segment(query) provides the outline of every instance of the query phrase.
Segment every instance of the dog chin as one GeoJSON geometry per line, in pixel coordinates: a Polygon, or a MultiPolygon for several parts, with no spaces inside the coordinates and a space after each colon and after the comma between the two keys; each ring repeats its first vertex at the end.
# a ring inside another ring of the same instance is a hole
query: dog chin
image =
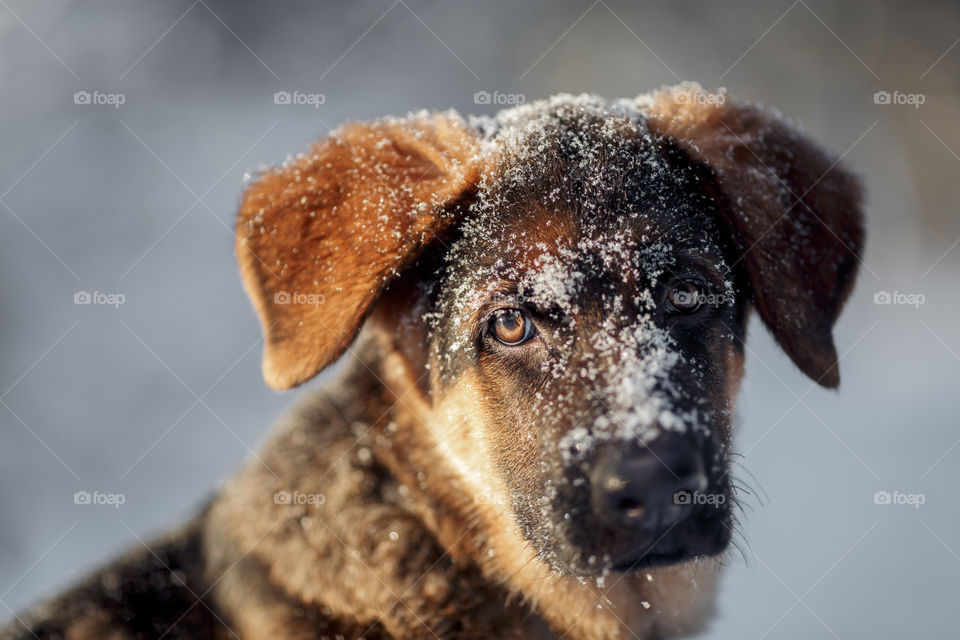
{"type": "Polygon", "coordinates": [[[729,541],[718,540],[714,543],[707,545],[666,547],[662,549],[658,547],[648,551],[643,551],[634,556],[627,556],[623,559],[610,563],[609,570],[615,573],[627,574],[643,570],[682,564],[703,558],[716,556],[721,554],[725,551],[729,541]]]}
{"type": "Polygon", "coordinates": [[[633,556],[625,556],[618,560],[611,559],[593,563],[581,561],[582,555],[578,554],[579,558],[568,563],[559,563],[555,557],[553,561],[553,568],[560,574],[580,579],[588,579],[610,574],[627,575],[634,574],[647,570],[685,564],[707,558],[719,556],[726,550],[727,544],[718,544],[709,552],[703,552],[690,548],[681,547],[674,549],[656,550],[640,552],[633,556]]]}
{"type": "Polygon", "coordinates": [[[560,574],[578,578],[590,578],[608,574],[629,574],[656,568],[679,565],[723,554],[729,546],[731,535],[730,528],[723,521],[715,520],[705,527],[686,532],[679,532],[674,536],[667,535],[661,539],[628,541],[622,540],[612,540],[595,547],[586,548],[564,543],[542,551],[540,555],[560,574]]]}

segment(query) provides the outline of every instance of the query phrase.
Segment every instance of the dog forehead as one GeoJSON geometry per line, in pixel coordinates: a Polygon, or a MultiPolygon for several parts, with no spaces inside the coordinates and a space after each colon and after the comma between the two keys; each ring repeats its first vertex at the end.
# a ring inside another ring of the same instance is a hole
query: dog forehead
{"type": "Polygon", "coordinates": [[[727,271],[716,239],[707,220],[697,216],[675,216],[656,211],[644,211],[621,214],[618,210],[599,212],[563,206],[548,208],[538,202],[526,201],[509,208],[478,214],[464,226],[464,234],[446,256],[462,292],[472,288],[472,293],[485,298],[490,292],[515,293],[546,308],[562,307],[567,312],[577,313],[573,298],[605,298],[621,295],[636,308],[649,307],[651,290],[677,269],[693,263],[726,275],[727,271]]]}
{"type": "Polygon", "coordinates": [[[560,95],[499,112],[495,118],[473,123],[484,131],[482,174],[470,217],[475,235],[495,237],[498,230],[523,231],[531,244],[538,240],[548,244],[557,239],[587,238],[617,232],[636,236],[671,235],[698,221],[709,197],[704,188],[703,169],[671,142],[651,133],[638,101],[609,101],[591,95],[560,95]]]}
{"type": "Polygon", "coordinates": [[[607,194],[612,188],[630,186],[624,182],[630,173],[635,178],[666,173],[667,167],[641,112],[625,101],[610,102],[596,96],[563,94],[499,112],[496,117],[478,124],[486,136],[481,151],[486,157],[484,183],[488,186],[495,185],[502,190],[535,188],[535,183],[551,187],[559,198],[565,190],[576,189],[583,196],[607,194]]]}
{"type": "Polygon", "coordinates": [[[471,123],[481,131],[486,142],[502,146],[522,146],[546,132],[556,131],[575,132],[595,138],[620,138],[630,129],[648,132],[645,123],[646,115],[635,100],[609,100],[599,96],[589,94],[573,95],[560,93],[548,98],[501,110],[494,116],[471,117],[471,123]]]}

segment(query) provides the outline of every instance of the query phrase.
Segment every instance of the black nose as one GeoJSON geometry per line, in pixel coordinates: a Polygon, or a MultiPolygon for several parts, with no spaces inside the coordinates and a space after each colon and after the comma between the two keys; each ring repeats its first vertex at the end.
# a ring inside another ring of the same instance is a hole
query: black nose
{"type": "Polygon", "coordinates": [[[694,503],[693,494],[707,489],[707,479],[701,452],[687,435],[664,432],[646,446],[631,443],[613,442],[606,445],[596,458],[590,474],[592,504],[596,514],[611,526],[658,530],[672,525],[691,515],[694,503]]]}

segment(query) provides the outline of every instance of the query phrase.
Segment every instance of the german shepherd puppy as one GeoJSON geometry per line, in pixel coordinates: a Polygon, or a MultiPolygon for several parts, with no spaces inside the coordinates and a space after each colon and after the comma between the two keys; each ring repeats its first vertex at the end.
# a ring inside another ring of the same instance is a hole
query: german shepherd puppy
{"type": "Polygon", "coordinates": [[[10,622],[2,638],[128,639],[133,638],[503,638],[606,639],[667,637],[699,629],[711,611],[718,568],[732,535],[736,494],[730,473],[732,409],[742,373],[746,319],[754,308],[785,352],[812,379],[830,389],[839,383],[832,327],[854,282],[863,243],[860,186],[849,172],[775,113],[687,84],[624,101],[563,95],[468,121],[449,111],[347,125],[251,184],[239,210],[236,247],[242,278],[265,330],[264,375],[269,386],[283,390],[307,381],[347,352],[349,356],[337,383],[309,392],[277,428],[257,459],[250,461],[187,527],[116,562],[50,603],[10,622]]]}

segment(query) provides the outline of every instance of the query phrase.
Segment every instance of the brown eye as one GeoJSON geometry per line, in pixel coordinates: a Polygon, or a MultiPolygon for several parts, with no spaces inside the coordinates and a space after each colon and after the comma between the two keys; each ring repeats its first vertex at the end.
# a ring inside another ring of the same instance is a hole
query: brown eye
{"type": "Polygon", "coordinates": [[[495,338],[500,342],[509,346],[515,346],[523,343],[532,338],[535,332],[533,324],[527,316],[520,309],[507,309],[497,313],[491,320],[491,330],[495,338]]]}
{"type": "Polygon", "coordinates": [[[666,296],[672,311],[680,313],[691,313],[699,309],[702,305],[704,297],[701,287],[696,282],[687,280],[672,285],[666,296]]]}

